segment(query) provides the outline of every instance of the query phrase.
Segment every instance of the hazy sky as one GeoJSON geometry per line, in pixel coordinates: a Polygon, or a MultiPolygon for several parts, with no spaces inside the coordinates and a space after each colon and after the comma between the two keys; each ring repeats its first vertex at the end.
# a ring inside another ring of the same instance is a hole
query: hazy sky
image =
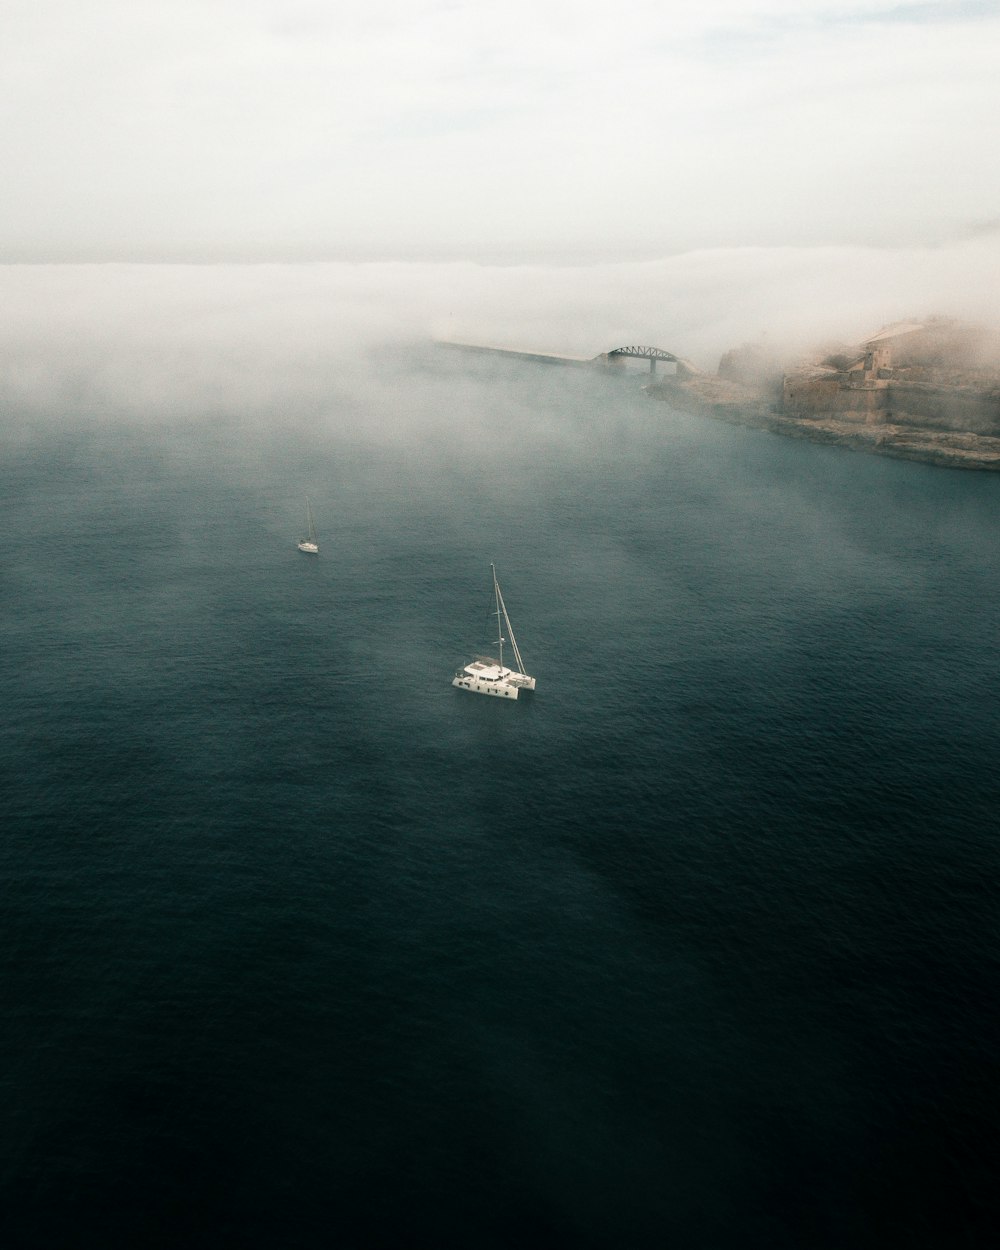
{"type": "Polygon", "coordinates": [[[0,21],[3,96],[0,260],[413,258],[627,260],[707,248],[784,245],[943,246],[1000,233],[1000,5],[984,0],[895,3],[866,0],[640,0],[621,5],[578,0],[507,0],[502,4],[427,0],[86,0],[5,0],[0,21]]]}

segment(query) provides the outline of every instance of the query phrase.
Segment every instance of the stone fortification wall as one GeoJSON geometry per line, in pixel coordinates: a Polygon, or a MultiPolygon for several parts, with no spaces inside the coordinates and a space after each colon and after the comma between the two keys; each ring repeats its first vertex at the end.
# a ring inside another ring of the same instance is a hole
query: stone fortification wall
{"type": "Polygon", "coordinates": [[[788,374],[784,379],[782,395],[782,409],[786,412],[812,412],[829,411],[842,407],[842,398],[843,375],[831,372],[823,375],[788,374]]]}
{"type": "Polygon", "coordinates": [[[887,420],[893,423],[920,428],[953,431],[966,431],[981,435],[1000,436],[1000,395],[903,381],[890,383],[887,393],[887,420]]]}
{"type": "Polygon", "coordinates": [[[886,387],[866,387],[849,385],[847,373],[830,371],[823,374],[786,374],[783,389],[781,410],[788,415],[805,417],[826,415],[835,416],[841,420],[869,424],[880,419],[888,405],[886,387]]]}
{"type": "Polygon", "coordinates": [[[901,379],[881,380],[875,385],[859,385],[846,373],[831,373],[823,375],[797,373],[786,375],[783,389],[781,411],[788,416],[806,418],[834,417],[840,421],[867,424],[892,424],[945,431],[964,431],[1000,437],[1000,391],[965,387],[944,386],[901,379]]]}

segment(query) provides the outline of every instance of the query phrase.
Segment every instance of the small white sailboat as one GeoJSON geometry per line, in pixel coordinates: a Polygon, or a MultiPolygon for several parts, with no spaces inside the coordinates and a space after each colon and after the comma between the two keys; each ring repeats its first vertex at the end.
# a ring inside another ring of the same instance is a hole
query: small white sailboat
{"type": "Polygon", "coordinates": [[[317,540],[314,521],[310,502],[307,498],[307,512],[308,536],[298,541],[297,546],[299,551],[309,554],[318,554],[319,550],[317,540]]]}
{"type": "Polygon", "coordinates": [[[525,672],[520,653],[515,639],[496,575],[495,566],[491,565],[498,634],[497,639],[499,659],[488,657],[478,657],[457,671],[451,684],[460,689],[492,696],[516,699],[522,690],[535,690],[536,680],[525,672]],[[516,670],[503,666],[503,646],[508,639],[517,666],[516,670]]]}

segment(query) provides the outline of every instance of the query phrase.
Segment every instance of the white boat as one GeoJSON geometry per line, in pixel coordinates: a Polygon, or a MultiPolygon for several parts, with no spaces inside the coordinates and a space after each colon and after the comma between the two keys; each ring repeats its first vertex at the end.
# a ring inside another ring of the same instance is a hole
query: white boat
{"type": "Polygon", "coordinates": [[[498,634],[497,639],[499,658],[487,657],[477,657],[456,672],[451,685],[461,689],[492,696],[516,699],[522,690],[535,690],[536,680],[525,672],[520,653],[515,639],[496,575],[495,566],[491,565],[498,634]],[[508,639],[517,667],[516,671],[503,664],[503,646],[508,639]],[[507,638],[503,637],[506,628],[507,638]]]}
{"type": "Polygon", "coordinates": [[[311,505],[307,498],[307,510],[308,536],[298,541],[297,546],[299,551],[309,554],[318,554],[319,551],[311,505]]]}

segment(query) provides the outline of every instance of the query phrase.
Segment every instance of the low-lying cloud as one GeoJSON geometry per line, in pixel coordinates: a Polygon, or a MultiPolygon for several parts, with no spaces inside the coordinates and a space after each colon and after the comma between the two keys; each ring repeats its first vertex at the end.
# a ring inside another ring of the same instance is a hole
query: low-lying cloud
{"type": "Polygon", "coordinates": [[[491,267],[468,264],[158,265],[9,266],[0,269],[4,315],[0,328],[0,393],[9,426],[24,412],[164,414],[249,413],[277,422],[288,408],[321,407],[330,392],[349,396],[359,412],[391,371],[392,350],[440,339],[590,356],[631,342],[658,345],[714,372],[722,352],[748,341],[764,341],[785,359],[824,342],[856,343],[891,320],[942,314],[994,326],[1000,321],[1000,238],[987,233],[945,247],[913,249],[741,249],[692,252],[645,263],[566,267],[491,267]]]}

